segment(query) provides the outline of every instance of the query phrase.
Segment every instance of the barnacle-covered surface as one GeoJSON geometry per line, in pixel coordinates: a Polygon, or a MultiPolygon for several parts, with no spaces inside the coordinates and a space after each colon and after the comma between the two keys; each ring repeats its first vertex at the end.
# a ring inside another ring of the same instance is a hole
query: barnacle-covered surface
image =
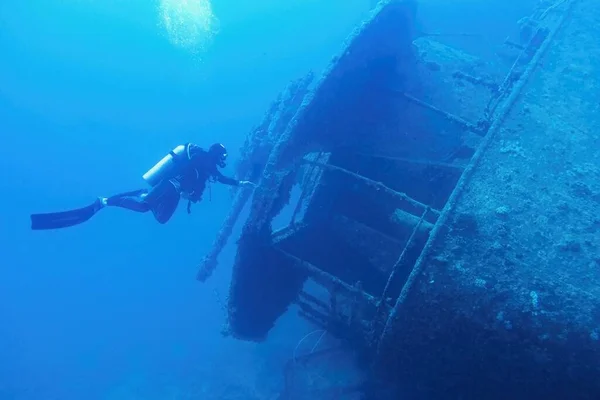
{"type": "MultiPolygon", "coordinates": [[[[271,104],[259,125],[254,128],[247,136],[243,146],[240,150],[240,156],[235,168],[237,178],[241,180],[248,180],[256,183],[264,169],[271,151],[297,111],[307,93],[314,78],[314,73],[310,72],[302,78],[290,82],[271,104]]],[[[225,246],[244,207],[252,194],[252,190],[233,188],[235,196],[232,206],[212,246],[211,250],[202,261],[196,278],[201,281],[206,281],[212,274],[218,264],[218,257],[225,246]]]]}
{"type": "Polygon", "coordinates": [[[554,12],[557,19],[573,4],[572,14],[557,32],[504,121],[494,129],[476,164],[461,182],[392,313],[380,347],[379,372],[390,372],[389,377],[412,398],[513,399],[538,398],[595,399],[600,391],[600,255],[600,220],[597,212],[600,201],[600,137],[599,133],[600,51],[596,39],[600,33],[600,12],[594,0],[556,2],[554,12]]]}
{"type": "Polygon", "coordinates": [[[229,301],[229,323],[231,332],[234,336],[250,340],[263,340],[274,322],[297,296],[308,275],[305,269],[299,268],[295,259],[287,257],[273,247],[271,222],[289,201],[291,188],[295,183],[298,170],[303,157],[310,151],[326,151],[337,146],[349,145],[370,134],[371,127],[378,118],[381,104],[369,102],[375,95],[374,90],[384,90],[390,76],[394,75],[397,65],[408,61],[413,54],[410,46],[412,22],[415,5],[413,1],[387,1],[379,4],[368,19],[348,38],[339,56],[335,57],[312,91],[305,98],[299,110],[273,150],[253,199],[249,217],[243,229],[234,266],[229,301]],[[356,113],[361,108],[364,112],[356,113]]]}
{"type": "MultiPolygon", "coordinates": [[[[528,4],[510,15],[532,13],[519,21],[502,16],[506,33],[495,32],[496,47],[467,45],[456,37],[415,31],[416,2],[399,0],[381,2],[350,38],[286,123],[273,147],[258,153],[262,175],[238,244],[228,306],[229,331],[236,339],[263,341],[277,319],[294,303],[302,317],[343,341],[361,356],[363,371],[375,372],[364,386],[358,377],[331,389],[352,391],[359,386],[376,400],[449,398],[453,399],[596,398],[600,363],[599,220],[594,211],[600,202],[600,148],[594,128],[600,122],[598,89],[600,54],[594,42],[600,17],[592,0],[523,0],[528,4]],[[287,225],[274,227],[285,213],[292,221],[287,225]]],[[[261,137],[273,138],[263,126],[249,142],[262,143],[261,137]]],[[[458,15],[474,4],[457,1],[451,11],[458,15]]],[[[502,12],[507,2],[495,1],[485,6],[502,12]]],[[[239,176],[247,176],[253,165],[243,161],[239,176]]]]}
{"type": "Polygon", "coordinates": [[[314,74],[311,72],[298,79],[291,81],[272,103],[260,124],[254,128],[247,137],[240,151],[240,157],[236,163],[235,170],[235,176],[244,179],[253,181],[259,178],[272,150],[279,138],[284,132],[297,111],[308,91],[310,86],[314,79],[314,74]]]}

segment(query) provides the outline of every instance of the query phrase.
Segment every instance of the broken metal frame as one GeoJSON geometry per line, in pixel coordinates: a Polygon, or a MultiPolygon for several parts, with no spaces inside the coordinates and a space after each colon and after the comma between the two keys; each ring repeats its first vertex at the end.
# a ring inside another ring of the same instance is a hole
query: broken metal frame
{"type": "Polygon", "coordinates": [[[197,280],[204,282],[210,277],[218,265],[218,257],[225,246],[242,211],[252,194],[251,188],[239,188],[239,190],[227,218],[223,224],[208,254],[202,259],[197,276],[197,280]]]}
{"type": "MultiPolygon", "coordinates": [[[[331,316],[335,314],[333,297],[329,297],[332,304],[330,305],[305,291],[301,291],[296,302],[300,309],[299,314],[304,318],[308,320],[315,325],[323,329],[327,330],[331,320],[331,316]]],[[[333,296],[331,292],[329,296],[333,296]]]]}
{"type": "MultiPolygon", "coordinates": [[[[534,60],[531,56],[533,49],[535,54],[538,54],[543,44],[547,42],[549,37],[552,33],[546,26],[542,25],[543,21],[550,12],[555,10],[559,6],[564,4],[568,1],[577,1],[575,0],[559,0],[543,11],[539,17],[537,17],[538,11],[534,12],[531,19],[537,23],[537,28],[534,32],[526,45],[522,47],[520,52],[510,69],[506,75],[504,81],[500,84],[496,96],[492,97],[486,106],[485,113],[486,118],[490,120],[495,120],[494,115],[498,107],[513,87],[513,85],[522,75],[517,72],[519,66],[523,59],[530,58],[529,62],[525,63],[526,67],[534,60]],[[536,47],[536,44],[539,39],[539,34],[546,34],[541,46],[536,47]]],[[[559,25],[562,25],[562,15],[559,19],[559,25]]],[[[570,9],[571,5],[569,2],[566,8],[570,9]]]]}
{"type": "MultiPolygon", "coordinates": [[[[432,209],[427,205],[411,198],[404,193],[398,192],[381,183],[334,165],[303,159],[303,163],[334,171],[340,172],[359,180],[376,190],[381,190],[412,205],[423,211],[421,215],[391,272],[381,296],[377,298],[368,295],[367,304],[372,304],[375,300],[376,310],[375,319],[371,322],[376,323],[381,318],[386,319],[380,332],[372,332],[380,337],[374,337],[379,355],[382,340],[390,328],[389,324],[395,314],[396,309],[406,296],[406,290],[411,287],[417,272],[422,268],[423,258],[430,250],[432,241],[439,233],[441,227],[446,223],[449,213],[454,207],[458,195],[463,189],[495,132],[522,88],[529,75],[538,63],[556,32],[562,24],[564,17],[555,28],[548,34],[531,59],[517,85],[513,86],[509,82],[524,54],[531,50],[534,38],[538,36],[535,32],[530,42],[521,53],[509,71],[503,83],[499,87],[498,96],[491,99],[486,110],[487,127],[472,124],[460,118],[404,93],[403,96],[408,100],[444,116],[447,120],[460,124],[466,129],[476,133],[484,138],[478,149],[462,172],[461,177],[442,211],[432,209]],[[422,224],[428,212],[436,216],[437,220],[426,244],[414,265],[409,277],[389,314],[382,309],[388,305],[386,297],[399,267],[405,259],[407,250],[412,244],[419,228],[422,224]],[[488,120],[489,116],[495,113],[496,107],[488,114],[489,108],[495,99],[502,99],[508,89],[512,90],[500,112],[488,120]]],[[[302,260],[296,258],[298,264],[305,267],[311,274],[319,277],[317,282],[326,286],[340,287],[352,295],[367,295],[355,287],[346,284],[337,278],[302,260]]],[[[333,307],[329,308],[329,316],[318,312],[307,303],[301,301],[297,302],[301,308],[301,315],[326,329],[328,320],[335,317],[335,311],[333,307]]],[[[327,310],[325,303],[316,298],[305,293],[305,298],[327,310]]],[[[539,27],[538,31],[542,31],[546,27],[539,27]]],[[[331,294],[332,302],[335,295],[331,294]]]]}
{"type": "Polygon", "coordinates": [[[465,120],[462,118],[448,112],[442,110],[435,106],[424,101],[418,99],[407,93],[401,93],[404,98],[412,103],[417,105],[428,109],[442,116],[449,121],[461,125],[465,130],[470,131],[480,136],[485,136],[487,130],[485,128],[487,124],[478,123],[474,124],[465,120]]]}
{"type": "Polygon", "coordinates": [[[385,323],[384,329],[378,339],[377,337],[375,362],[378,363],[384,356],[384,342],[387,337],[391,336],[399,310],[403,306],[417,279],[425,267],[425,260],[433,250],[433,246],[447,223],[459,200],[488,147],[495,136],[532,73],[536,69],[557,33],[562,27],[577,0],[570,0],[567,5],[557,24],[551,29],[546,38],[532,58],[517,83],[512,86],[512,90],[493,120],[487,134],[469,163],[463,172],[456,186],[429,235],[428,239],[409,276],[385,323]]]}
{"type": "MultiPolygon", "coordinates": [[[[372,296],[364,292],[357,287],[349,285],[315,266],[290,254],[286,253],[274,246],[274,249],[288,257],[292,257],[292,265],[308,271],[310,276],[325,287],[329,287],[331,292],[342,290],[353,296],[362,297],[367,304],[381,305],[387,302],[384,297],[378,301],[372,296]]],[[[433,229],[439,229],[441,211],[431,209],[429,206],[411,198],[404,193],[398,192],[386,186],[382,183],[370,179],[342,168],[329,164],[312,161],[304,159],[302,163],[315,165],[322,168],[341,172],[361,181],[376,190],[381,190],[404,201],[423,212],[423,216],[419,222],[414,228],[411,238],[414,238],[414,232],[421,225],[421,221],[428,212],[438,217],[438,222],[433,229]]],[[[402,94],[409,100],[419,105],[430,109],[442,115],[451,122],[458,123],[468,130],[483,133],[484,138],[482,142],[487,143],[494,122],[477,125],[472,124],[429,104],[423,102],[408,95],[402,94]]],[[[409,277],[409,281],[405,284],[399,297],[396,302],[397,304],[414,274],[418,264],[422,259],[425,249],[423,249],[409,277]]],[[[472,158],[467,168],[471,168],[476,160],[477,153],[472,158]]],[[[406,249],[412,243],[410,238],[401,254],[406,254],[406,249]]],[[[383,337],[390,318],[389,314],[381,337],[383,337]]],[[[448,209],[451,198],[446,203],[444,210],[448,209]]],[[[467,170],[463,170],[462,179],[467,174],[467,170]]],[[[453,196],[461,182],[460,180],[454,190],[453,196]]],[[[431,243],[431,234],[427,244],[431,243]]],[[[478,152],[484,145],[480,144],[478,152]]],[[[389,277],[393,278],[393,270],[389,277]]],[[[272,159],[277,154],[271,154],[272,159]]],[[[298,207],[302,204],[300,200],[298,207]]],[[[384,287],[384,294],[387,292],[384,287]]],[[[390,284],[386,284],[387,289],[390,284]]],[[[510,72],[507,79],[511,76],[510,72]]]]}
{"type": "MultiPolygon", "coordinates": [[[[300,197],[298,200],[290,220],[290,225],[294,225],[296,223],[296,219],[301,207],[308,192],[309,186],[314,185],[318,178],[313,175],[318,166],[314,164],[312,164],[304,179],[302,183],[302,189],[300,197]]],[[[323,151],[321,151],[314,157],[319,161],[323,155],[323,151]]]]}
{"type": "Polygon", "coordinates": [[[421,217],[418,222],[414,227],[412,232],[398,259],[394,265],[388,279],[381,296],[380,297],[377,306],[377,316],[379,316],[382,310],[383,305],[387,304],[387,294],[401,265],[403,265],[406,257],[407,251],[413,243],[417,233],[419,229],[424,222],[425,221],[425,217],[429,209],[424,211],[421,217]]]}
{"type": "MultiPolygon", "coordinates": [[[[490,98],[484,112],[484,119],[476,123],[469,122],[460,117],[439,108],[429,103],[419,99],[405,92],[399,92],[403,97],[412,103],[430,110],[442,116],[449,121],[456,123],[462,126],[465,130],[470,131],[482,137],[486,135],[494,118],[494,114],[498,106],[511,88],[513,83],[518,80],[519,74],[517,71],[518,67],[524,58],[537,50],[535,46],[540,34],[542,34],[548,29],[541,25],[546,16],[560,5],[564,4],[568,0],[558,0],[557,2],[546,9],[538,17],[538,10],[533,14],[531,18],[538,25],[538,29],[534,32],[526,45],[518,45],[507,40],[504,42],[520,50],[520,51],[513,64],[500,85],[489,81],[483,78],[472,76],[459,71],[452,74],[456,78],[463,79],[475,84],[488,88],[495,95],[490,98]]],[[[425,36],[436,36],[435,34],[428,34],[425,36]]],[[[444,36],[440,33],[438,36],[444,36]]]]}
{"type": "MultiPolygon", "coordinates": [[[[300,308],[300,315],[316,325],[327,330],[332,321],[338,319],[336,303],[336,291],[343,290],[349,297],[361,299],[367,304],[375,307],[375,320],[379,320],[388,304],[386,297],[400,267],[405,260],[408,250],[413,244],[417,233],[422,225],[426,222],[425,218],[430,213],[438,217],[440,213],[429,206],[409,197],[404,193],[395,191],[382,183],[334,165],[310,160],[303,159],[303,163],[312,166],[309,174],[314,173],[314,166],[326,170],[341,172],[372,187],[376,190],[382,190],[396,198],[403,200],[415,207],[421,209],[422,213],[418,221],[414,226],[410,236],[404,246],[398,259],[393,266],[381,295],[379,299],[366,293],[357,285],[353,286],[326,272],[307,261],[288,253],[281,249],[275,247],[277,251],[293,261],[293,265],[304,270],[317,283],[327,289],[330,295],[331,306],[328,306],[325,302],[306,292],[301,292],[300,297],[296,302],[300,308]],[[311,303],[322,309],[321,313],[309,304],[311,303]]],[[[290,227],[295,224],[295,215],[302,201],[307,185],[306,183],[299,200],[295,208],[290,227]]],[[[352,309],[347,324],[351,325],[356,318],[352,309]]]]}
{"type": "MultiPolygon", "coordinates": [[[[282,253],[295,258],[297,262],[301,264],[312,277],[317,276],[319,278],[314,281],[326,287],[330,285],[330,299],[331,305],[327,305],[324,301],[304,291],[299,294],[299,299],[295,302],[300,308],[300,316],[306,319],[322,329],[330,330],[331,322],[337,319],[339,323],[345,323],[339,319],[337,304],[336,294],[331,288],[342,288],[353,297],[366,298],[368,305],[375,305],[375,317],[369,323],[368,329],[373,336],[378,333],[377,325],[390,309],[387,299],[387,295],[400,267],[404,263],[408,249],[413,245],[416,234],[419,230],[420,226],[425,222],[425,217],[429,208],[423,212],[423,214],[414,228],[398,259],[395,263],[389,276],[381,295],[377,298],[369,295],[362,291],[357,287],[348,285],[337,278],[323,271],[309,263],[282,251],[282,253]],[[313,305],[323,310],[319,312],[313,305]]],[[[352,328],[353,323],[356,320],[355,309],[358,305],[354,304],[347,322],[348,328],[352,328]]],[[[362,328],[367,328],[367,326],[362,326],[362,328]]]]}
{"type": "Polygon", "coordinates": [[[394,197],[406,202],[412,206],[426,212],[429,212],[438,218],[440,211],[430,208],[429,206],[414,199],[402,192],[399,192],[385,185],[381,182],[376,181],[338,166],[304,159],[302,163],[318,166],[325,169],[342,173],[362,182],[376,190],[384,191],[394,197]]]}
{"type": "Polygon", "coordinates": [[[308,273],[310,277],[318,283],[328,288],[333,291],[341,289],[352,295],[363,299],[368,304],[374,305],[378,303],[373,296],[361,290],[357,287],[349,284],[321,269],[315,266],[311,263],[287,252],[279,248],[275,247],[276,250],[286,257],[293,261],[293,266],[300,268],[308,273]]]}
{"type": "MultiPolygon", "coordinates": [[[[341,292],[334,290],[328,290],[330,304],[305,291],[301,291],[295,303],[300,309],[298,312],[299,315],[316,326],[328,332],[334,336],[353,344],[359,348],[365,348],[365,339],[371,336],[372,327],[369,321],[364,318],[365,311],[372,315],[375,311],[376,304],[371,303],[367,305],[360,301],[360,296],[341,292]]],[[[319,282],[313,280],[314,283],[319,284],[319,282]]],[[[356,288],[360,291],[360,286],[356,288]]]]}
{"type": "MultiPolygon", "coordinates": [[[[531,50],[539,33],[547,29],[540,25],[547,15],[561,5],[565,4],[568,0],[559,0],[543,11],[539,17],[537,10],[532,17],[538,25],[538,29],[532,36],[528,44],[523,47],[501,85],[495,87],[496,96],[492,97],[486,106],[485,121],[474,124],[424,101],[418,99],[403,91],[401,95],[410,102],[438,113],[451,122],[457,123],[467,130],[484,137],[489,130],[490,121],[502,99],[510,88],[514,77],[519,75],[515,73],[520,62],[531,50]]],[[[250,190],[237,194],[232,210],[229,214],[210,251],[203,260],[196,279],[205,282],[217,266],[217,257],[225,245],[242,210],[251,195],[250,190]]],[[[375,182],[369,182],[390,193],[394,192],[382,184],[375,182]]],[[[291,223],[295,223],[295,217],[303,199],[301,198],[293,215],[291,223]]],[[[434,215],[439,216],[439,210],[430,210],[434,215]]],[[[281,103],[282,92],[276,102],[281,103]]],[[[480,78],[469,77],[479,82],[480,78]]],[[[313,79],[311,74],[308,83],[313,79]]],[[[332,165],[326,168],[332,169],[332,165]]],[[[486,87],[491,85],[485,83],[486,87]]],[[[264,120],[261,126],[266,123],[264,120]]],[[[269,126],[274,122],[270,121],[269,126]]],[[[354,174],[349,171],[344,172],[354,174]]]]}
{"type": "MultiPolygon", "coordinates": [[[[241,154],[242,159],[238,163],[237,168],[238,178],[252,181],[259,178],[243,167],[244,163],[257,162],[256,158],[261,146],[272,141],[271,148],[283,133],[301,102],[305,97],[314,78],[314,72],[310,71],[304,76],[291,82],[282,90],[271,104],[260,123],[250,132],[242,149],[241,154]]],[[[243,209],[253,193],[251,189],[235,188],[235,198],[232,206],[208,253],[202,260],[196,278],[203,283],[210,277],[218,265],[218,257],[228,241],[243,209]]],[[[265,158],[269,154],[262,154],[265,158]]]]}
{"type": "Polygon", "coordinates": [[[358,156],[376,158],[387,160],[407,163],[417,165],[421,165],[427,167],[436,167],[449,169],[460,170],[464,169],[463,166],[445,162],[436,161],[425,159],[416,159],[404,157],[393,156],[381,154],[370,154],[355,152],[354,154],[358,156]]]}

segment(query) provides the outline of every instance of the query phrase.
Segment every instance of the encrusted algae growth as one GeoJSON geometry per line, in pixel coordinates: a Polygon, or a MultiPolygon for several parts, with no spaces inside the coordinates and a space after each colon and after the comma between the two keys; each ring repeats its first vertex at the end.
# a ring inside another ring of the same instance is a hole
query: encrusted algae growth
{"type": "Polygon", "coordinates": [[[326,153],[333,149],[350,145],[360,134],[364,134],[363,125],[357,126],[364,118],[364,114],[356,111],[359,106],[369,105],[369,99],[362,96],[373,90],[373,80],[380,79],[381,66],[387,73],[391,61],[404,61],[401,56],[410,57],[411,30],[416,6],[415,0],[381,1],[367,19],[351,34],[305,98],[284,132],[271,151],[259,184],[254,193],[249,214],[239,239],[230,288],[228,321],[231,333],[238,339],[262,341],[277,319],[297,297],[309,273],[316,273],[274,247],[272,221],[289,202],[292,188],[297,181],[298,170],[305,162],[304,157],[311,153],[326,153]]]}
{"type": "Polygon", "coordinates": [[[501,82],[503,75],[507,73],[508,68],[502,65],[493,65],[484,61],[478,57],[441,43],[429,37],[421,37],[415,41],[419,62],[416,76],[410,81],[414,88],[409,88],[410,92],[430,103],[434,104],[445,111],[456,115],[475,124],[482,116],[486,105],[494,91],[499,88],[490,82],[501,82]]]}
{"type": "Polygon", "coordinates": [[[598,213],[600,202],[600,135],[596,129],[600,124],[600,51],[595,40],[600,33],[600,13],[592,0],[578,2],[568,23],[557,35],[553,44],[535,71],[501,127],[496,133],[456,203],[452,216],[437,236],[423,262],[424,266],[395,316],[395,330],[385,342],[398,352],[398,359],[410,365],[410,370],[402,368],[399,379],[420,388],[423,399],[437,389],[452,399],[461,394],[463,399],[548,398],[593,399],[600,391],[600,340],[600,220],[598,213]]]}
{"type": "MultiPolygon", "coordinates": [[[[284,131],[300,105],[306,94],[314,76],[311,72],[301,78],[293,81],[282,91],[271,105],[260,124],[252,130],[246,138],[244,145],[240,150],[240,159],[236,166],[236,177],[256,182],[261,175],[272,149],[279,137],[284,131]]],[[[227,242],[242,210],[252,194],[251,190],[239,190],[236,186],[233,190],[236,195],[231,209],[208,255],[202,261],[196,278],[201,281],[205,281],[210,277],[217,266],[217,258],[227,242]]]]}
{"type": "Polygon", "coordinates": [[[240,158],[236,164],[236,176],[247,179],[256,179],[262,171],[275,144],[294,116],[307,93],[314,78],[314,73],[310,72],[304,76],[291,82],[278,96],[275,101],[271,104],[261,123],[253,129],[246,139],[240,150],[240,158]]]}

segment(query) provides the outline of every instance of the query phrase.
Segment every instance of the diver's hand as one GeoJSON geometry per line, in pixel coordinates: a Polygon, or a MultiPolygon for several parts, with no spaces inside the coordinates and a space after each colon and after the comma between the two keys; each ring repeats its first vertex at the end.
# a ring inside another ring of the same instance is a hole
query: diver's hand
{"type": "Polygon", "coordinates": [[[251,187],[255,188],[256,186],[256,184],[250,181],[240,181],[239,184],[239,186],[244,187],[251,187]]]}

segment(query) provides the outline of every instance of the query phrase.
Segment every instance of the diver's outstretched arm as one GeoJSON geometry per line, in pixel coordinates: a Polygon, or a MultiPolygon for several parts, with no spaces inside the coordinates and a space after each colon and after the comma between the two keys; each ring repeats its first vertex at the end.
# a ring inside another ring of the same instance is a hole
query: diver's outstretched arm
{"type": "Polygon", "coordinates": [[[241,182],[237,180],[229,177],[225,176],[218,171],[217,172],[216,177],[217,181],[218,181],[223,184],[233,186],[239,186],[241,182]]]}
{"type": "Polygon", "coordinates": [[[253,187],[257,186],[252,182],[248,181],[240,181],[236,179],[225,176],[219,172],[218,173],[216,177],[219,182],[227,185],[234,186],[249,186],[253,187]]]}

